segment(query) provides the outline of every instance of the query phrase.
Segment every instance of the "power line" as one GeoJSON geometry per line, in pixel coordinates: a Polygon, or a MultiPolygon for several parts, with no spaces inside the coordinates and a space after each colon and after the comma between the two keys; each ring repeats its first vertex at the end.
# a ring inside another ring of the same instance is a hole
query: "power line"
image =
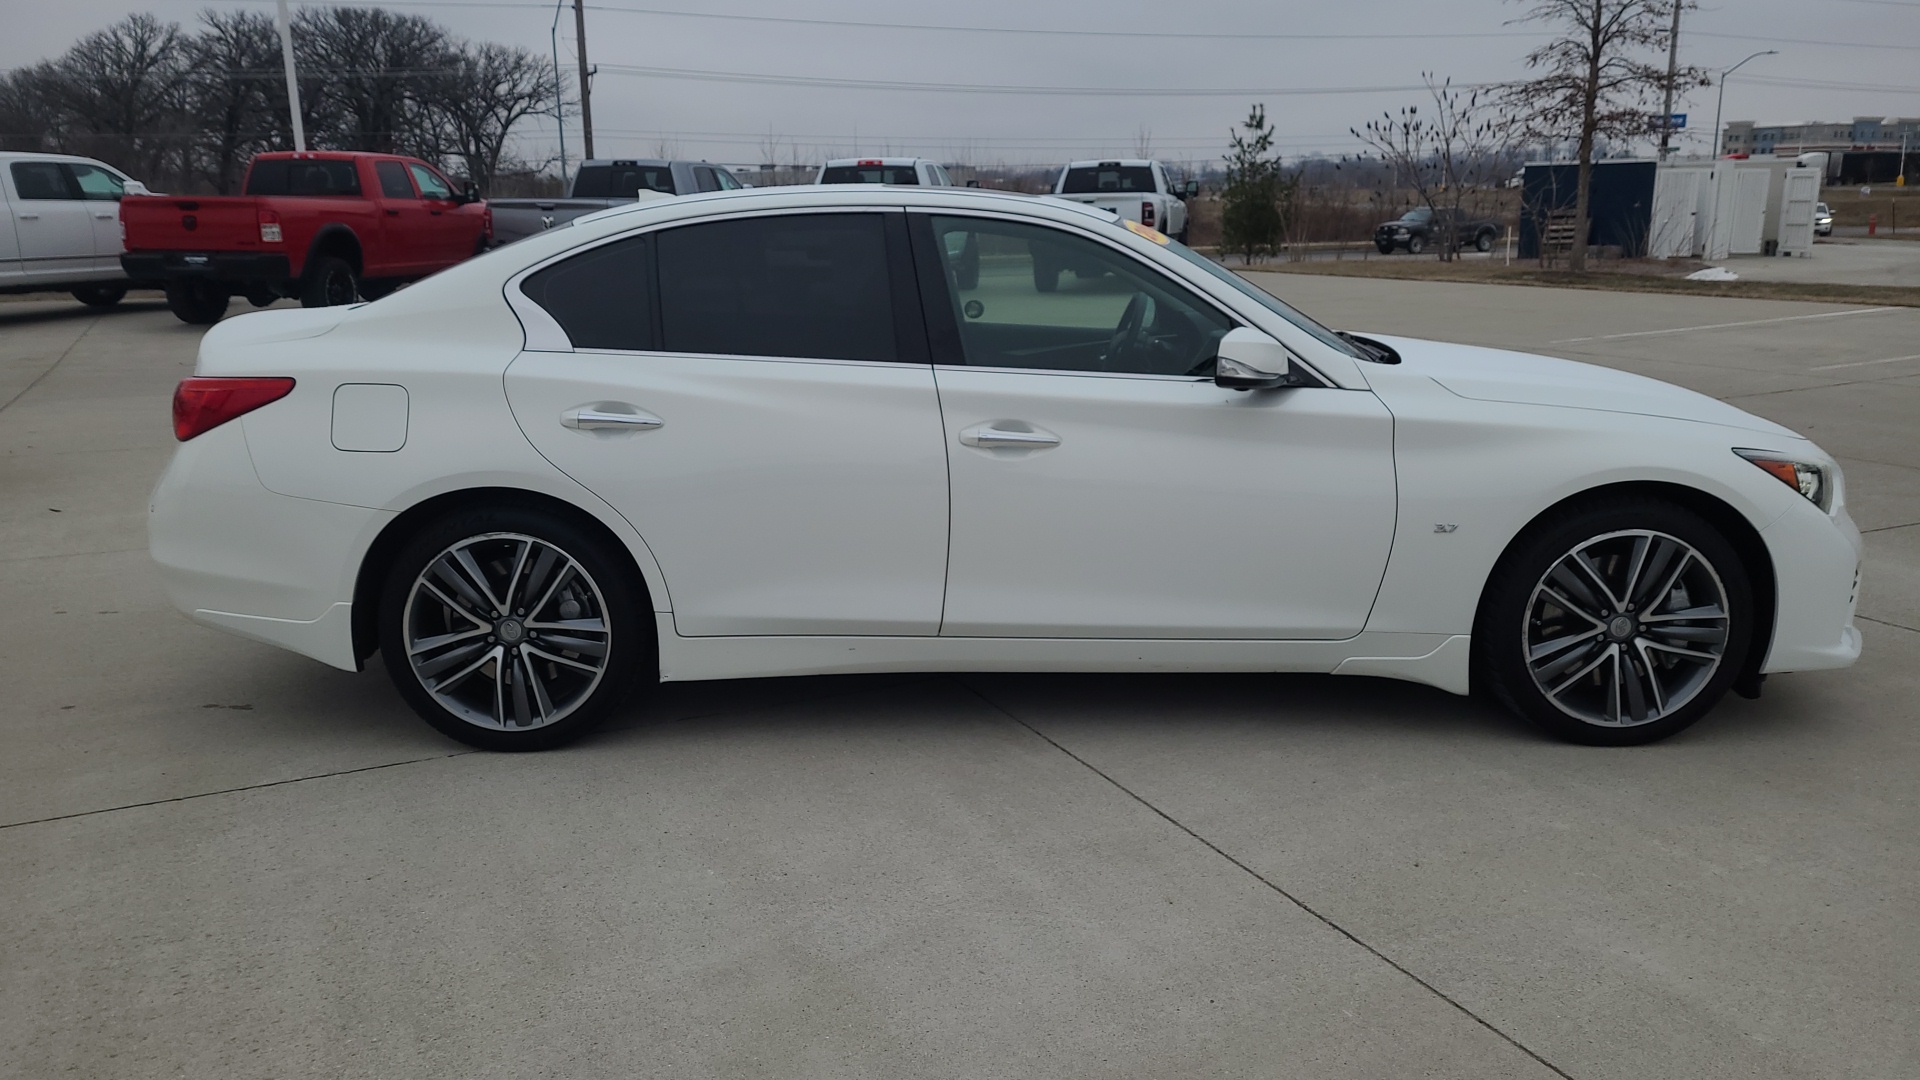
{"type": "Polygon", "coordinates": [[[1762,85],[1824,90],[1882,92],[1920,94],[1920,87],[1885,84],[1859,83],[1821,80],[1799,79],[1790,77],[1757,75],[1731,76],[1728,81],[1762,85]]]}
{"type": "MultiPolygon", "coordinates": [[[[1424,84],[1385,85],[1352,87],[1232,88],[1130,87],[1080,87],[866,80],[605,64],[600,66],[606,73],[645,77],[700,81],[865,90],[1054,96],[1245,97],[1345,95],[1420,91],[1428,89],[1424,84]]],[[[1479,89],[1498,84],[1455,84],[1459,89],[1479,89]]]]}
{"type": "Polygon", "coordinates": [[[1788,45],[1889,50],[1920,51],[1920,45],[1907,44],[1844,42],[1765,36],[1689,31],[1690,37],[1757,42],[1788,45]]]}

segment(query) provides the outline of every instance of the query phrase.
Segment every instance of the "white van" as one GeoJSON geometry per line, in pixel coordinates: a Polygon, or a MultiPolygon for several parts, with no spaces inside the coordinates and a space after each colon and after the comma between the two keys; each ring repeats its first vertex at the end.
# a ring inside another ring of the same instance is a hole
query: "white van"
{"type": "Polygon", "coordinates": [[[120,262],[123,246],[118,203],[124,194],[147,194],[145,187],[100,161],[78,156],[20,152],[0,152],[0,292],[67,291],[83,303],[105,308],[121,301],[130,284],[120,262]]]}

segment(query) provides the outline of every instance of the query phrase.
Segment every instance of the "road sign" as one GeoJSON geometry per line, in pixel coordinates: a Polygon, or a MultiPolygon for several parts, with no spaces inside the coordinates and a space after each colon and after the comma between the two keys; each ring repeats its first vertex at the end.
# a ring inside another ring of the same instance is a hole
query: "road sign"
{"type": "Polygon", "coordinates": [[[1670,115],[1668,119],[1668,125],[1671,130],[1682,130],[1686,128],[1687,124],[1687,113],[1676,113],[1670,115]]]}

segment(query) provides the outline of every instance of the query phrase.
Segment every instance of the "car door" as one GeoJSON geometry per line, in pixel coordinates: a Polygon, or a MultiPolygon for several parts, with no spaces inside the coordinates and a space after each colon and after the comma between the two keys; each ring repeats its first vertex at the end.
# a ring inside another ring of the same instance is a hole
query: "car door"
{"type": "MultiPolygon", "coordinates": [[[[429,208],[416,192],[407,166],[399,160],[379,159],[372,162],[378,183],[383,256],[385,262],[380,271],[397,277],[425,273],[436,261],[429,208]]],[[[369,269],[368,276],[378,276],[378,272],[369,269]]]]}
{"type": "Polygon", "coordinates": [[[1239,393],[1211,380],[1218,340],[1237,320],[1144,260],[1088,233],[988,217],[915,215],[914,236],[933,339],[950,474],[952,529],[942,635],[1083,638],[1340,639],[1361,631],[1383,574],[1396,516],[1391,416],[1372,393],[1325,387],[1239,393]],[[962,271],[959,259],[971,248],[978,272],[962,271]]]}
{"type": "Polygon", "coordinates": [[[434,270],[463,260],[475,253],[474,222],[457,212],[461,206],[449,181],[427,165],[417,162],[408,162],[407,167],[418,189],[426,214],[425,230],[434,270]]]}
{"type": "Polygon", "coordinates": [[[677,632],[684,636],[839,634],[932,636],[938,629],[946,559],[947,488],[939,408],[900,213],[838,211],[749,215],[675,226],[602,244],[531,272],[508,286],[509,298],[529,327],[528,349],[507,368],[506,392],[523,432],[550,462],[617,509],[638,530],[665,577],[677,632]]]}
{"type": "Polygon", "coordinates": [[[9,168],[16,200],[13,207],[20,261],[25,276],[38,281],[84,280],[95,275],[95,244],[91,206],[84,200],[65,164],[55,161],[31,160],[11,162],[9,168]]]}
{"type": "Polygon", "coordinates": [[[119,219],[119,202],[125,194],[125,179],[100,165],[73,161],[64,166],[88,207],[92,234],[93,268],[96,272],[117,277],[123,273],[119,258],[125,248],[119,219]]]}
{"type": "Polygon", "coordinates": [[[0,285],[9,284],[21,276],[15,217],[16,204],[9,194],[6,179],[0,179],[0,285]]]}

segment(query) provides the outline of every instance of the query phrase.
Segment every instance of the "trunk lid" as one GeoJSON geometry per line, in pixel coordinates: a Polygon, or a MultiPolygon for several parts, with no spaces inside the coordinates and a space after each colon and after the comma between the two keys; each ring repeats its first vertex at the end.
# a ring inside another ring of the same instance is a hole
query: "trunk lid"
{"type": "Polygon", "coordinates": [[[251,196],[143,196],[123,198],[120,208],[127,251],[229,251],[261,248],[258,214],[262,200],[251,196]]]}

